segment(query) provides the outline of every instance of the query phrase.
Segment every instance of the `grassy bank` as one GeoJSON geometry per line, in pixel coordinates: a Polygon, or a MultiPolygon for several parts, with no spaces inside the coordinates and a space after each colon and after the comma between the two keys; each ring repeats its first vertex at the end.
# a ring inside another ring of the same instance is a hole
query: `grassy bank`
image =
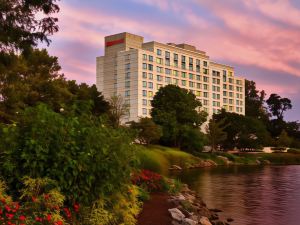
{"type": "Polygon", "coordinates": [[[265,163],[267,159],[271,164],[278,165],[296,165],[300,164],[300,156],[299,152],[277,153],[241,153],[237,154],[221,153],[197,153],[193,155],[175,148],[172,148],[160,146],[148,146],[150,147],[139,146],[140,149],[138,155],[142,168],[157,172],[158,173],[167,174],[171,165],[177,165],[183,168],[187,168],[200,162],[204,160],[211,160],[218,165],[226,165],[226,160],[223,158],[226,157],[232,164],[241,165],[255,165],[259,162],[265,163]]]}

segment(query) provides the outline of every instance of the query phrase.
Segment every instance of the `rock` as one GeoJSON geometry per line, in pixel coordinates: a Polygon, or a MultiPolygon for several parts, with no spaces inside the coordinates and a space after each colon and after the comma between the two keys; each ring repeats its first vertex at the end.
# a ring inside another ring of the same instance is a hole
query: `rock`
{"type": "Polygon", "coordinates": [[[225,222],[221,221],[217,221],[216,220],[215,225],[226,225],[225,222]]]}
{"type": "Polygon", "coordinates": [[[173,220],[172,223],[172,225],[180,225],[182,224],[177,221],[173,220]]]}
{"type": "Polygon", "coordinates": [[[218,209],[210,209],[210,211],[215,212],[224,212],[222,210],[218,209]]]}
{"type": "Polygon", "coordinates": [[[185,217],[183,213],[178,209],[176,208],[171,208],[173,209],[168,209],[169,213],[170,211],[171,217],[175,220],[176,220],[180,222],[183,221],[183,220],[185,217]]]}
{"type": "Polygon", "coordinates": [[[265,165],[270,165],[272,163],[268,160],[263,160],[262,164],[263,163],[265,165]]]}
{"type": "Polygon", "coordinates": [[[184,195],[186,200],[190,202],[194,202],[195,200],[195,196],[188,194],[186,194],[184,195]]]}
{"type": "Polygon", "coordinates": [[[186,218],[183,220],[183,224],[186,225],[197,225],[198,223],[198,222],[188,218],[186,218]]]}
{"type": "Polygon", "coordinates": [[[232,218],[227,218],[227,222],[233,222],[235,220],[232,218]]]}
{"type": "Polygon", "coordinates": [[[222,159],[220,160],[224,161],[225,165],[228,165],[232,163],[227,157],[221,156],[217,156],[217,158],[222,159]]]}
{"type": "Polygon", "coordinates": [[[207,217],[201,217],[199,221],[200,225],[212,225],[207,217]]]}
{"type": "Polygon", "coordinates": [[[179,166],[177,165],[173,165],[168,169],[171,170],[181,170],[183,169],[179,166]]]}
{"type": "Polygon", "coordinates": [[[186,199],[184,195],[180,194],[176,196],[177,200],[181,201],[185,201],[186,199]]]}
{"type": "Polygon", "coordinates": [[[210,218],[210,220],[218,220],[219,218],[220,217],[216,214],[212,214],[210,218]]]}

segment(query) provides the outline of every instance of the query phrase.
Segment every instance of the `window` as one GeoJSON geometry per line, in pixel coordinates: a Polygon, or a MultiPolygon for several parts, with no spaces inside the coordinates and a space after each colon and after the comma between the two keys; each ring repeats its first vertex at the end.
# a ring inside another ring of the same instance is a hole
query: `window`
{"type": "Polygon", "coordinates": [[[203,78],[204,83],[205,82],[209,82],[209,78],[205,76],[203,78]]]}
{"type": "Polygon", "coordinates": [[[184,64],[186,61],[186,57],[182,55],[181,58],[181,60],[184,64]]]}
{"type": "Polygon", "coordinates": [[[143,89],[142,94],[144,97],[147,97],[147,92],[148,91],[144,90],[143,89]]]}
{"type": "Polygon", "coordinates": [[[170,75],[171,74],[171,70],[166,68],[165,71],[166,74],[170,75]]]}
{"type": "Polygon", "coordinates": [[[165,59],[165,64],[166,66],[170,66],[170,60],[169,59],[165,59]]]}
{"type": "Polygon", "coordinates": [[[229,85],[229,90],[233,90],[233,85],[229,85]]]}
{"type": "Polygon", "coordinates": [[[189,82],[189,87],[194,87],[194,82],[189,81],[191,82],[189,82]]]}
{"type": "Polygon", "coordinates": [[[142,82],[143,85],[141,85],[145,88],[147,88],[147,82],[145,81],[142,82]]]}
{"type": "Polygon", "coordinates": [[[229,99],[229,104],[233,104],[233,99],[229,99]]]}
{"type": "Polygon", "coordinates": [[[233,97],[233,92],[229,92],[229,97],[233,97]]]}
{"type": "Polygon", "coordinates": [[[196,75],[196,80],[201,81],[201,76],[200,75],[196,75]]]}
{"type": "Polygon", "coordinates": [[[147,101],[148,100],[144,99],[142,101],[143,106],[147,106],[147,101]]]}
{"type": "Polygon", "coordinates": [[[227,103],[227,98],[223,98],[223,103],[227,104],[225,103],[227,103]]]}
{"type": "Polygon", "coordinates": [[[193,80],[194,79],[194,75],[190,73],[189,75],[189,79],[193,80]]]}
{"type": "Polygon", "coordinates": [[[175,54],[174,52],[174,61],[178,61],[178,54],[175,54]]]}
{"type": "Polygon", "coordinates": [[[233,83],[233,79],[231,78],[229,78],[229,83],[233,83]]]}
{"type": "Polygon", "coordinates": [[[130,72],[127,72],[125,75],[125,79],[130,79],[130,72]]]}
{"type": "Polygon", "coordinates": [[[196,96],[200,97],[201,96],[201,92],[200,91],[196,91],[195,94],[196,96]]]}
{"type": "Polygon", "coordinates": [[[125,97],[129,97],[130,95],[130,90],[126,90],[128,91],[125,91],[125,97]]]}
{"type": "Polygon", "coordinates": [[[182,80],[182,82],[181,80],[182,86],[186,86],[186,80],[182,80]]]}
{"type": "Polygon", "coordinates": [[[203,88],[204,90],[208,90],[208,85],[207,84],[203,84],[203,88]]]}
{"type": "Polygon", "coordinates": [[[143,71],[142,76],[145,80],[147,78],[147,74],[148,73],[144,72],[143,71]]]}
{"type": "Polygon", "coordinates": [[[189,57],[189,64],[193,64],[193,58],[189,57]]]}
{"type": "Polygon", "coordinates": [[[157,49],[157,55],[161,55],[162,53],[163,52],[159,49],[157,49]]]}
{"type": "Polygon", "coordinates": [[[176,79],[173,79],[173,84],[178,85],[178,81],[180,80],[176,79]]]}
{"type": "Polygon", "coordinates": [[[227,89],[227,84],[223,84],[223,89],[227,89]]]}
{"type": "Polygon", "coordinates": [[[148,92],[148,97],[153,97],[153,92],[151,91],[148,92]]]}
{"type": "Polygon", "coordinates": [[[166,51],[165,52],[165,57],[166,59],[170,59],[170,52],[166,51]]]}
{"type": "Polygon", "coordinates": [[[227,91],[223,91],[223,96],[227,96],[227,91]]]}
{"type": "Polygon", "coordinates": [[[206,67],[207,67],[208,64],[207,61],[203,61],[203,66],[206,67]]]}
{"type": "Polygon", "coordinates": [[[157,72],[162,73],[163,73],[163,68],[162,67],[158,67],[157,65],[157,72]]]}
{"type": "Polygon", "coordinates": [[[202,88],[202,84],[201,83],[197,83],[197,89],[201,89],[202,88]]]}
{"type": "Polygon", "coordinates": [[[186,72],[182,72],[182,76],[181,74],[182,78],[186,78],[186,72]]]}
{"type": "Polygon", "coordinates": [[[203,72],[204,74],[208,74],[208,72],[209,70],[205,68],[203,68],[203,72]]]}
{"type": "Polygon", "coordinates": [[[226,76],[227,75],[227,71],[225,70],[223,70],[223,76],[226,76]]]}
{"type": "Polygon", "coordinates": [[[177,77],[178,75],[178,71],[177,70],[173,70],[173,75],[177,77]]]}
{"type": "Polygon", "coordinates": [[[159,64],[163,64],[163,62],[162,58],[156,58],[156,62],[159,64]]]}
{"type": "Polygon", "coordinates": [[[205,98],[208,98],[209,94],[208,96],[208,92],[204,92],[203,95],[205,98]]]}
{"type": "Polygon", "coordinates": [[[143,60],[147,60],[147,55],[145,54],[143,54],[143,60]]]}
{"type": "Polygon", "coordinates": [[[147,115],[147,109],[146,108],[142,108],[142,111],[143,115],[147,115]]]}
{"type": "Polygon", "coordinates": [[[151,73],[149,73],[148,76],[150,80],[153,80],[153,74],[151,73]]]}
{"type": "Polygon", "coordinates": [[[126,70],[130,70],[130,63],[126,64],[125,63],[125,68],[126,70]]]}
{"type": "Polygon", "coordinates": [[[149,55],[149,61],[152,62],[153,62],[153,56],[149,55]]]}
{"type": "Polygon", "coordinates": [[[202,104],[207,106],[208,104],[208,100],[204,100],[203,102],[204,103],[202,104]]]}
{"type": "Polygon", "coordinates": [[[125,84],[125,88],[130,88],[130,81],[126,81],[125,84]]]}
{"type": "Polygon", "coordinates": [[[152,64],[148,64],[148,70],[153,71],[153,65],[152,64]]]}
{"type": "Polygon", "coordinates": [[[153,83],[152,82],[148,82],[148,88],[153,89],[153,83]]]}
{"type": "Polygon", "coordinates": [[[171,84],[171,78],[169,77],[165,77],[165,82],[169,84],[171,84]]]}
{"type": "Polygon", "coordinates": [[[158,75],[157,76],[157,81],[162,81],[162,76],[158,75]]]}
{"type": "Polygon", "coordinates": [[[227,82],[227,77],[223,75],[223,82],[227,82]]]}
{"type": "Polygon", "coordinates": [[[145,63],[143,63],[143,69],[147,69],[147,64],[145,63]]]}

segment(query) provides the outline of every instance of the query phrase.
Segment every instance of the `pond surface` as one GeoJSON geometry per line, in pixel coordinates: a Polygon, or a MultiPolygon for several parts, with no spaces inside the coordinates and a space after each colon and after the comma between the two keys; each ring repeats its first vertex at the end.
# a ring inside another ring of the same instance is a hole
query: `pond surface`
{"type": "Polygon", "coordinates": [[[221,218],[233,218],[235,222],[229,223],[233,225],[300,225],[300,165],[296,166],[267,166],[263,167],[255,166],[221,167],[192,170],[181,172],[175,175],[184,183],[188,183],[190,187],[201,195],[209,208],[217,208],[225,211],[220,214],[221,218]]]}

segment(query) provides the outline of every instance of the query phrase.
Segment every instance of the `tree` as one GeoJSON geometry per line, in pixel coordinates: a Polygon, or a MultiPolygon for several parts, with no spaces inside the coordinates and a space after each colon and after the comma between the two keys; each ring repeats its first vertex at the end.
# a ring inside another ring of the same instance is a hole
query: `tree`
{"type": "Polygon", "coordinates": [[[211,119],[210,120],[207,126],[206,127],[206,132],[209,142],[211,146],[211,152],[216,151],[219,144],[220,146],[222,142],[226,140],[227,136],[226,132],[223,131],[224,128],[221,128],[222,121],[221,121],[217,123],[215,120],[211,119]]]}
{"type": "Polygon", "coordinates": [[[162,131],[161,127],[155,124],[151,118],[140,118],[139,122],[131,122],[131,128],[137,130],[137,139],[138,139],[140,143],[148,145],[154,143],[158,142],[158,141],[162,135],[162,131]]]}
{"type": "Polygon", "coordinates": [[[283,113],[287,110],[292,108],[291,100],[287,98],[282,98],[278,95],[273,93],[274,94],[271,94],[267,101],[266,101],[268,105],[269,109],[271,112],[273,116],[277,117],[278,120],[283,120],[283,113]]]}
{"type": "Polygon", "coordinates": [[[246,116],[250,116],[255,118],[267,120],[269,116],[267,111],[265,107],[264,106],[265,98],[266,94],[264,90],[260,91],[256,89],[256,83],[253,81],[245,80],[245,114],[246,116]]]}
{"type": "Polygon", "coordinates": [[[14,62],[10,67],[0,71],[0,110],[1,112],[0,117],[1,121],[8,123],[16,120],[19,113],[27,107],[30,106],[34,106],[40,103],[45,103],[55,111],[58,112],[62,108],[69,111],[74,110],[70,107],[77,105],[77,112],[79,113],[85,110],[92,110],[95,115],[99,115],[108,111],[108,104],[104,99],[100,92],[97,91],[96,86],[89,86],[86,84],[77,85],[75,81],[66,81],[65,76],[59,72],[61,68],[56,57],[50,56],[46,50],[30,49],[25,57],[23,54],[14,57],[14,62]],[[91,105],[88,107],[85,105],[91,105]]]}
{"type": "Polygon", "coordinates": [[[19,50],[23,51],[33,46],[37,46],[38,42],[43,42],[50,43],[49,36],[58,31],[57,18],[52,17],[52,14],[56,13],[60,10],[57,4],[55,4],[58,0],[8,0],[0,0],[0,51],[2,56],[6,53],[10,53],[19,50]]]}
{"type": "Polygon", "coordinates": [[[154,122],[162,127],[163,131],[163,135],[161,139],[161,143],[172,146],[180,146],[181,142],[181,138],[184,130],[183,126],[186,126],[199,129],[199,128],[206,120],[207,114],[200,110],[201,104],[193,93],[187,91],[187,90],[174,85],[168,85],[159,89],[159,90],[154,97],[152,103],[152,108],[151,115],[154,122]]]}
{"type": "Polygon", "coordinates": [[[109,106],[109,118],[112,125],[112,126],[116,128],[120,126],[122,119],[129,114],[129,105],[125,103],[123,97],[120,95],[113,95],[115,96],[111,96],[109,100],[108,98],[109,106]]]}
{"type": "Polygon", "coordinates": [[[285,130],[283,130],[279,136],[277,141],[276,142],[277,146],[280,147],[288,147],[290,146],[292,142],[292,138],[290,138],[285,130]]]}

